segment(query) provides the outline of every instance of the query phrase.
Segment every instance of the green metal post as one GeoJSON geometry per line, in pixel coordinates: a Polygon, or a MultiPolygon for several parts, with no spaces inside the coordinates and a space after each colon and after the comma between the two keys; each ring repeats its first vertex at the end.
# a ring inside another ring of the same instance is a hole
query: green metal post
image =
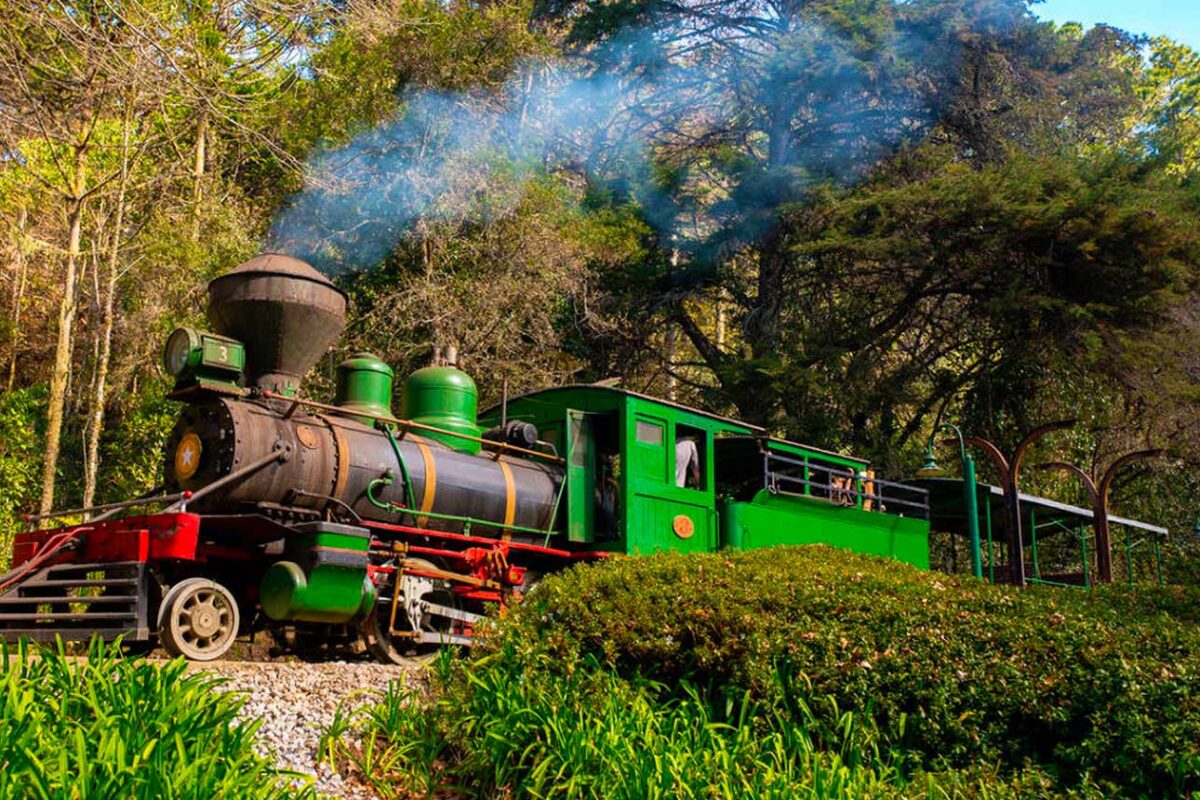
{"type": "Polygon", "coordinates": [[[986,521],[988,548],[989,572],[989,582],[994,584],[994,567],[995,555],[993,545],[993,532],[990,497],[990,492],[988,500],[986,504],[986,521]]]}
{"type": "Polygon", "coordinates": [[[1089,570],[1088,567],[1089,562],[1087,546],[1087,537],[1084,525],[1079,525],[1078,527],[1082,548],[1082,561],[1083,581],[1085,588],[1090,586],[1089,570]]]}
{"type": "MultiPolygon", "coordinates": [[[[926,463],[918,474],[920,478],[923,472],[933,476],[941,472],[934,458],[934,445],[937,434],[944,429],[954,433],[959,446],[962,465],[962,473],[964,505],[971,551],[972,574],[977,578],[982,578],[982,562],[977,500],[977,487],[973,457],[968,453],[963,434],[957,426],[950,423],[937,424],[926,443],[926,463]]],[[[989,562],[991,561],[990,542],[990,516],[989,519],[989,562]]]]}
{"type": "Polygon", "coordinates": [[[1035,508],[1030,505],[1030,528],[1033,569],[1035,579],[1040,579],[1040,571],[1038,559],[1037,538],[1037,528],[1035,508]]]}
{"type": "Polygon", "coordinates": [[[1154,549],[1156,561],[1157,574],[1159,586],[1163,584],[1163,577],[1161,553],[1158,537],[1156,535],[1153,540],[1154,544],[1154,549]]]}
{"type": "MultiPolygon", "coordinates": [[[[974,461],[971,455],[964,450],[962,467],[963,474],[965,509],[968,520],[968,528],[970,540],[972,573],[976,578],[982,578],[982,568],[981,547],[977,503],[977,491],[974,461]]],[[[989,527],[989,547],[990,545],[990,525],[989,527]]]]}

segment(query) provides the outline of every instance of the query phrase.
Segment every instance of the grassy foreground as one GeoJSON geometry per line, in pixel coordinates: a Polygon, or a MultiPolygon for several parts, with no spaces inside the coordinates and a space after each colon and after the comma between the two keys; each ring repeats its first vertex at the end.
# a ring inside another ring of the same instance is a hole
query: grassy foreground
{"type": "Polygon", "coordinates": [[[374,704],[344,716],[324,740],[325,757],[338,767],[366,774],[384,797],[431,796],[451,788],[470,797],[661,798],[838,798],[1181,797],[1200,790],[1200,640],[1194,623],[1196,592],[1176,587],[1113,588],[1089,592],[1040,589],[1017,591],[921,572],[896,564],[816,547],[724,555],[631,557],[549,578],[497,628],[488,646],[466,659],[444,659],[435,666],[433,701],[417,700],[394,686],[374,704]],[[355,727],[362,742],[343,734],[355,727]]]}
{"type": "Polygon", "coordinates": [[[202,674],[186,674],[182,660],[160,665],[142,659],[124,659],[115,648],[93,644],[86,659],[66,657],[62,652],[4,652],[0,677],[0,798],[76,798],[92,800],[126,800],[130,798],[244,798],[252,800],[317,797],[311,788],[294,788],[284,774],[254,753],[252,745],[257,723],[241,724],[235,720],[241,699],[212,690],[218,680],[202,674]]]}

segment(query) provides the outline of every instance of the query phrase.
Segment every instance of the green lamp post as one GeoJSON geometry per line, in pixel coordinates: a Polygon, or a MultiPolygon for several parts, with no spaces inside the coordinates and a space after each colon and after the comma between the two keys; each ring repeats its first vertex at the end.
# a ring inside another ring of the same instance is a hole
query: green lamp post
{"type": "Polygon", "coordinates": [[[977,495],[974,459],[967,450],[962,432],[957,426],[950,423],[940,423],[931,433],[928,439],[925,465],[917,473],[917,477],[937,477],[945,474],[936,463],[933,452],[935,438],[941,430],[950,430],[955,434],[960,449],[965,511],[967,519],[971,551],[972,572],[975,577],[982,578],[982,566],[981,545],[977,505],[977,495]]]}

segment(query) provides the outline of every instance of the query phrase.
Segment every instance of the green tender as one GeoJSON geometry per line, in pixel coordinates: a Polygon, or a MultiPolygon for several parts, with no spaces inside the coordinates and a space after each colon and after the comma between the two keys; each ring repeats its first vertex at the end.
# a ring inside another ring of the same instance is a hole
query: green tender
{"type": "Polygon", "coordinates": [[[732,549],[745,550],[780,545],[828,544],[862,554],[891,557],[924,569],[930,566],[928,539],[929,523],[924,519],[898,516],[836,505],[816,499],[773,495],[763,490],[749,502],[724,501],[720,508],[722,543],[732,549]]]}

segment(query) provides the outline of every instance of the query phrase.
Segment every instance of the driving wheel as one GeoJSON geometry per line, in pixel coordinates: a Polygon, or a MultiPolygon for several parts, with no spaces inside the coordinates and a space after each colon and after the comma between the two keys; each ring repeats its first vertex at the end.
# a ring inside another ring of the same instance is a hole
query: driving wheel
{"type": "Polygon", "coordinates": [[[418,641],[418,634],[450,633],[454,622],[443,616],[431,614],[422,608],[422,602],[455,609],[459,606],[458,599],[447,580],[414,574],[410,570],[421,572],[437,571],[437,566],[425,560],[409,558],[404,561],[406,568],[396,572],[388,583],[380,588],[380,593],[373,610],[362,623],[361,635],[371,653],[385,663],[403,664],[407,661],[425,661],[433,658],[441,645],[436,641],[418,641]],[[395,621],[395,634],[392,627],[393,595],[397,593],[395,621]]]}

